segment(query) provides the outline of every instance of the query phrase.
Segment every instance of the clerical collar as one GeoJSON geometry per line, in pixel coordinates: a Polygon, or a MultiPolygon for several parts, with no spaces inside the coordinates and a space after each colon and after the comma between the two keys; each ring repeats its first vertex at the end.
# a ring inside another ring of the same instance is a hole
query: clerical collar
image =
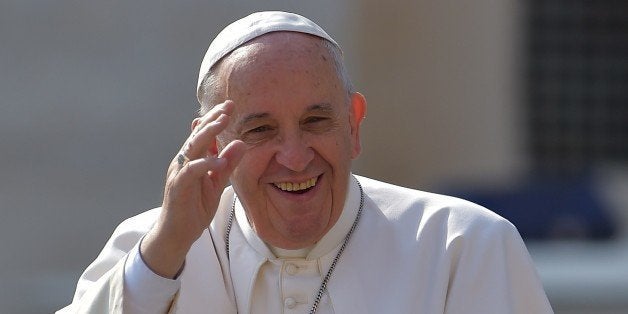
{"type": "Polygon", "coordinates": [[[329,253],[340,245],[346,235],[349,231],[357,215],[360,203],[360,190],[355,177],[351,174],[348,184],[348,191],[343,210],[338,220],[334,225],[311,249],[307,248],[299,250],[288,250],[276,248],[270,248],[259,238],[250,225],[243,207],[239,199],[235,203],[235,215],[238,225],[242,231],[248,244],[252,247],[259,253],[269,259],[286,258],[304,258],[311,260],[317,259],[329,253]]]}
{"type": "Polygon", "coordinates": [[[305,248],[292,250],[275,247],[269,244],[266,244],[269,248],[277,258],[283,259],[298,258],[306,258],[307,256],[314,246],[310,246],[305,248]]]}

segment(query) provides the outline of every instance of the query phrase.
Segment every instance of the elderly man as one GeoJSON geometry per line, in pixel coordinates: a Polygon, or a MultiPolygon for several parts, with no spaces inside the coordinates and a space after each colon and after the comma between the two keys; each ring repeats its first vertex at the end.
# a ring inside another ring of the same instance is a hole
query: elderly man
{"type": "Polygon", "coordinates": [[[552,313],[527,252],[514,226],[486,209],[462,200],[399,187],[350,174],[351,161],[360,154],[360,125],[366,113],[366,99],[352,88],[337,43],[320,27],[302,16],[283,12],[259,12],[237,21],[223,30],[211,44],[202,63],[197,89],[202,115],[193,121],[191,134],[168,169],[163,206],[126,220],[118,227],[98,258],[89,266],[79,280],[73,303],[59,312],[100,313],[500,313],[552,313]],[[231,187],[223,188],[230,179],[231,187]]]}

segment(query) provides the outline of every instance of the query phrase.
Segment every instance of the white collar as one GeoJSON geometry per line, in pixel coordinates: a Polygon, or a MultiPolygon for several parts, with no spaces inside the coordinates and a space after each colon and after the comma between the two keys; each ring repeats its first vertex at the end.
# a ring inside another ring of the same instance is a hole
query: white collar
{"type": "MultiPolygon", "coordinates": [[[[346,235],[349,231],[357,215],[360,199],[360,190],[354,176],[350,174],[350,179],[348,183],[348,192],[342,212],[337,222],[332,227],[310,250],[306,257],[307,261],[317,259],[329,253],[340,245],[346,235]]],[[[235,205],[235,217],[238,224],[243,233],[247,243],[263,256],[269,259],[277,259],[277,257],[269,248],[258,236],[254,231],[249,223],[242,205],[238,199],[235,205]]],[[[285,250],[281,255],[291,255],[293,250],[285,250]]]]}

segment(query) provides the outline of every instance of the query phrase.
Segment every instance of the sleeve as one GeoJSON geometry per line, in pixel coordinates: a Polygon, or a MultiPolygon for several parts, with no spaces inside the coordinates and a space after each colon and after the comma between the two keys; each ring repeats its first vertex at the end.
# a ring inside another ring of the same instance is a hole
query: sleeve
{"type": "Polygon", "coordinates": [[[452,265],[449,290],[444,313],[491,313],[538,314],[553,313],[535,268],[526,248],[516,228],[509,222],[502,218],[477,225],[464,236],[458,237],[451,242],[450,249],[457,250],[457,261],[452,265]]]}
{"type": "Polygon", "coordinates": [[[150,229],[158,214],[158,210],[152,210],[128,219],[117,227],[98,256],[86,269],[80,277],[78,281],[72,303],[57,312],[58,314],[79,313],[101,313],[105,314],[118,313],[123,313],[125,265],[128,259],[129,253],[139,242],[146,232],[150,229]]]}
{"type": "Polygon", "coordinates": [[[174,280],[162,277],[150,270],[143,260],[140,253],[138,244],[130,252],[125,265],[124,275],[125,279],[124,284],[124,305],[125,313],[142,314],[167,313],[169,308],[176,293],[180,288],[180,280],[174,280]]]}

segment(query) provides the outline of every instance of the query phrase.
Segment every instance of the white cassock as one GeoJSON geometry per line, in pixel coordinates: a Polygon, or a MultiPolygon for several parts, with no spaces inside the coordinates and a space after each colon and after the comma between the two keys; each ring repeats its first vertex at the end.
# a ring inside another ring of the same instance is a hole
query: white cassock
{"type": "MultiPolygon", "coordinates": [[[[515,227],[506,220],[478,205],[455,198],[408,189],[357,176],[364,190],[363,212],[356,228],[330,279],[318,313],[553,313],[529,255],[515,227]]],[[[194,244],[187,255],[185,267],[176,284],[178,289],[170,308],[171,313],[308,313],[320,284],[357,214],[360,201],[360,190],[355,180],[350,180],[350,188],[343,212],[337,223],[312,249],[305,258],[277,258],[252,229],[239,202],[235,205],[235,220],[229,237],[230,259],[226,255],[225,237],[228,217],[233,205],[234,195],[232,188],[225,189],[216,215],[209,229],[194,244]]],[[[97,259],[88,267],[79,280],[73,303],[58,313],[122,313],[125,284],[125,262],[129,264],[128,253],[137,251],[137,243],[157,219],[160,209],[155,209],[126,220],[116,230],[97,259]]]]}

